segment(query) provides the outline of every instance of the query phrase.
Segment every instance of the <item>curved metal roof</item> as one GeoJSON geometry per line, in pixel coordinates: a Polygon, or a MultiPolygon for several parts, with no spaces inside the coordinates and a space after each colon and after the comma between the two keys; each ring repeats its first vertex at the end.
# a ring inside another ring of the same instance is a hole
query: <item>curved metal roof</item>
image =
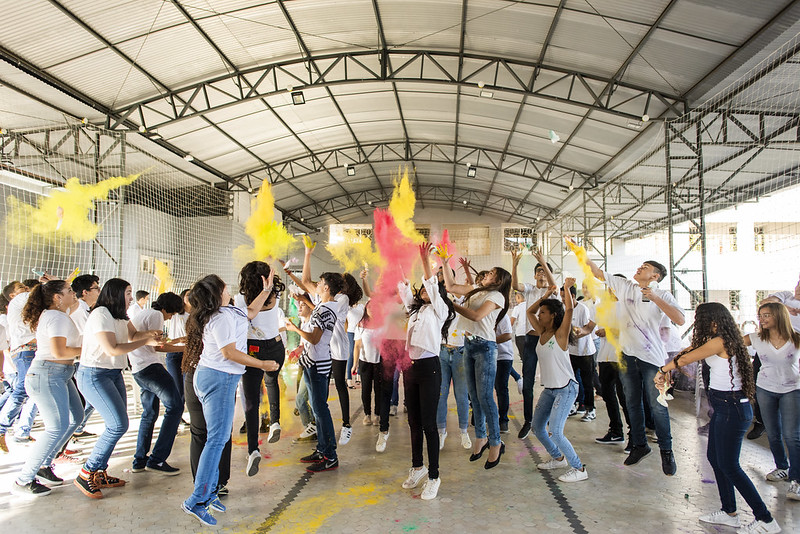
{"type": "Polygon", "coordinates": [[[192,164],[173,158],[194,175],[234,190],[250,190],[269,179],[279,208],[310,228],[362,216],[373,206],[387,200],[392,175],[402,163],[414,166],[418,198],[423,205],[464,209],[464,203],[481,214],[532,225],[541,218],[556,216],[571,192],[593,189],[640,146],[650,126],[641,120],[645,114],[654,122],[679,115],[720,86],[739,68],[761,56],[800,20],[800,1],[698,0],[277,0],[30,0],[5,4],[0,47],[0,119],[4,128],[26,128],[30,116],[48,119],[60,113],[89,118],[113,129],[146,130],[141,141],[155,150],[194,157],[192,164]],[[292,92],[302,91],[305,104],[293,105],[292,92]],[[475,177],[466,177],[467,164],[477,167],[475,177]],[[355,176],[346,174],[347,164],[355,166],[355,176]],[[156,131],[160,140],[146,141],[156,131]]]}

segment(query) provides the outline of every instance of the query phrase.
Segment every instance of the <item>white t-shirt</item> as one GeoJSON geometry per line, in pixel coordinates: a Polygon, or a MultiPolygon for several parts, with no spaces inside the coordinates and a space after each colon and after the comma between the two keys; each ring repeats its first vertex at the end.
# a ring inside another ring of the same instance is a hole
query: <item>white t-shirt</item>
{"type": "Polygon", "coordinates": [[[334,309],[336,314],[336,320],[330,344],[330,352],[331,358],[335,360],[346,361],[349,357],[349,341],[346,334],[345,327],[345,323],[349,309],[349,299],[347,295],[340,293],[335,296],[333,301],[329,303],[332,309],[334,309]]]}
{"type": "Polygon", "coordinates": [[[514,342],[513,328],[512,327],[510,318],[507,313],[499,322],[496,327],[495,332],[498,337],[504,334],[512,334],[511,338],[507,341],[497,343],[497,360],[513,360],[514,342]]]}
{"type": "Polygon", "coordinates": [[[90,313],[90,309],[88,304],[82,299],[78,299],[78,306],[69,316],[72,320],[81,335],[82,335],[85,327],[85,325],[90,313]]]}
{"type": "Polygon", "coordinates": [[[665,349],[668,354],[680,352],[682,348],[682,341],[679,330],[665,314],[662,318],[660,326],[660,330],[661,338],[664,343],[665,349]]]}
{"type": "Polygon", "coordinates": [[[51,352],[51,338],[62,337],[66,339],[66,346],[75,348],[80,347],[80,334],[74,323],[66,313],[58,310],[47,309],[43,311],[39,319],[36,331],[37,348],[34,360],[57,360],[66,361],[74,358],[58,358],[51,352]]]}
{"type": "Polygon", "coordinates": [[[790,340],[781,347],[776,349],[769,341],[762,341],[756,332],[749,335],[751,344],[755,349],[761,361],[762,365],[757,376],[756,385],[761,388],[771,392],[781,394],[800,389],[800,349],[796,348],[790,340]]]}
{"type": "Polygon", "coordinates": [[[497,291],[483,291],[472,296],[465,304],[469,309],[476,310],[480,308],[487,300],[498,305],[483,318],[479,321],[473,321],[463,316],[459,316],[459,327],[463,331],[490,341],[496,341],[495,328],[495,322],[500,312],[505,304],[505,300],[501,293],[497,291]]]}
{"type": "Polygon", "coordinates": [[[517,337],[526,335],[528,324],[526,313],[527,311],[526,302],[521,302],[515,306],[509,312],[514,321],[513,327],[514,331],[514,336],[517,337]]]}
{"type": "Polygon", "coordinates": [[[349,333],[354,333],[359,321],[362,319],[364,312],[365,304],[356,303],[357,304],[349,308],[346,319],[347,323],[346,331],[349,333]]]}
{"type": "Polygon", "coordinates": [[[380,357],[378,344],[379,340],[379,329],[364,328],[363,326],[357,325],[354,334],[354,338],[356,341],[360,340],[362,344],[363,349],[359,357],[359,360],[375,364],[379,363],[380,357]]]}
{"type": "MultiPolygon", "coordinates": [[[[787,307],[800,308],[800,300],[796,299],[793,292],[787,291],[779,292],[769,295],[769,296],[777,299],[787,307]]],[[[800,332],[800,315],[795,315],[789,314],[792,326],[795,331],[800,332]]]]}
{"type": "Polygon", "coordinates": [[[29,295],[28,291],[18,295],[11,300],[8,306],[7,314],[9,330],[8,332],[10,348],[13,350],[34,340],[35,336],[27,324],[23,322],[22,315],[23,308],[27,302],[29,295]]]}
{"type": "MultiPolygon", "coordinates": [[[[154,346],[145,345],[130,352],[128,356],[132,373],[136,373],[153,364],[164,364],[165,356],[161,353],[157,352],[154,346]]],[[[162,331],[164,326],[164,319],[161,311],[150,308],[136,315],[131,321],[137,332],[141,332],[151,330],[157,330],[162,331]]]]}
{"type": "MultiPolygon", "coordinates": [[[[591,334],[577,339],[575,343],[570,344],[568,350],[571,355],[580,356],[587,356],[595,354],[595,348],[591,334]]],[[[591,321],[589,308],[578,300],[573,310],[571,325],[574,327],[582,328],[591,321]]]]}
{"type": "MultiPolygon", "coordinates": [[[[248,339],[261,340],[275,339],[279,334],[279,328],[284,325],[281,321],[281,310],[277,303],[270,309],[260,311],[254,318],[249,321],[248,335],[248,339]]],[[[247,311],[245,308],[244,312],[246,315],[247,311]]]]}
{"type": "MultiPolygon", "coordinates": [[[[527,319],[527,309],[543,297],[547,291],[548,287],[540,288],[536,287],[536,285],[525,283],[527,284],[523,284],[523,294],[525,298],[525,307],[526,313],[524,313],[526,325],[526,333],[531,333],[537,335],[534,330],[533,327],[527,319]]],[[[560,300],[559,292],[555,292],[550,298],[560,300]]]]}
{"type": "Polygon", "coordinates": [[[541,344],[541,338],[537,346],[538,365],[540,372],[541,382],[544,387],[557,389],[567,386],[570,380],[575,381],[575,378],[568,352],[560,347],[558,343],[555,334],[546,342],[541,344]]]}
{"type": "MultiPolygon", "coordinates": [[[[635,282],[605,272],[604,277],[608,286],[613,290],[619,300],[620,340],[624,355],[632,356],[656,366],[662,366],[666,360],[667,353],[660,334],[660,325],[664,313],[654,302],[642,302],[642,290],[635,282]]],[[[654,288],[652,292],[682,313],[682,309],[670,292],[654,288]]]]}
{"type": "MultiPolygon", "coordinates": [[[[454,347],[463,347],[464,343],[464,331],[462,330],[459,318],[460,316],[456,315],[456,317],[451,321],[446,338],[443,342],[445,344],[454,347]]],[[[456,304],[463,305],[464,297],[457,297],[452,301],[456,304]]]]}
{"type": "Polygon", "coordinates": [[[128,319],[114,319],[106,307],[97,307],[90,314],[84,329],[82,349],[80,361],[81,366],[110,369],[125,369],[127,360],[127,355],[112,356],[105,353],[99,341],[97,334],[104,332],[110,332],[115,334],[117,344],[128,342],[128,319]]]}
{"type": "Polygon", "coordinates": [[[705,359],[710,368],[710,374],[709,387],[717,391],[730,391],[741,390],[741,378],[738,369],[737,361],[733,358],[733,384],[731,380],[730,369],[730,361],[717,355],[713,355],[705,359]]]}
{"type": "Polygon", "coordinates": [[[172,340],[186,336],[186,330],[185,332],[186,322],[189,315],[187,312],[182,314],[174,314],[172,318],[169,320],[168,327],[168,337],[172,340]]]}
{"type": "Polygon", "coordinates": [[[245,365],[226,359],[222,354],[221,349],[234,342],[236,350],[247,354],[247,339],[248,323],[247,316],[239,308],[228,306],[223,306],[210,318],[203,331],[203,348],[198,365],[208,367],[223,372],[236,375],[245,374],[245,365]]]}
{"type": "Polygon", "coordinates": [[[338,307],[336,302],[332,301],[318,304],[313,311],[309,320],[312,332],[316,328],[321,329],[321,336],[317,344],[308,344],[307,354],[312,363],[316,364],[318,373],[323,374],[328,374],[331,368],[331,342],[335,325],[337,321],[336,311],[338,307]]]}
{"type": "Polygon", "coordinates": [[[131,320],[137,315],[143,311],[144,309],[142,306],[141,307],[135,299],[130,306],[127,311],[128,318],[131,320]]]}

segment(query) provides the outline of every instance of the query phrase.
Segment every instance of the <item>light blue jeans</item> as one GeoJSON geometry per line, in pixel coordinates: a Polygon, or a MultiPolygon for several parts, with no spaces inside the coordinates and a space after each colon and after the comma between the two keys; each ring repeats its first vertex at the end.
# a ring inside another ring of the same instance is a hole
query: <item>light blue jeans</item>
{"type": "Polygon", "coordinates": [[[571,467],[578,469],[582,468],[582,464],[572,445],[564,435],[564,427],[571,408],[578,394],[578,383],[570,379],[568,384],[561,388],[545,388],[540,395],[533,415],[532,428],[536,436],[550,455],[554,458],[565,457],[571,467]]]}
{"type": "Polygon", "coordinates": [[[45,425],[45,432],[37,440],[33,446],[26,462],[17,478],[17,482],[22,485],[30,483],[35,477],[38,470],[51,465],[56,454],[70,438],[83,418],[83,406],[77,389],[72,379],[75,369],[72,363],[60,363],[44,360],[36,360],[31,364],[26,377],[26,390],[31,400],[38,405],[45,425]]]}
{"type": "Polygon", "coordinates": [[[300,373],[300,381],[296,397],[296,407],[299,413],[302,425],[305,427],[310,423],[314,421],[312,410],[309,401],[309,391],[307,381],[304,373],[300,373]]]}
{"type": "Polygon", "coordinates": [[[446,430],[447,406],[451,380],[456,403],[460,431],[467,431],[469,424],[469,404],[468,389],[463,347],[450,348],[442,345],[440,351],[441,375],[442,379],[437,414],[437,426],[440,432],[446,430]]]}
{"type": "Polygon", "coordinates": [[[475,435],[477,439],[487,438],[487,425],[488,427],[488,438],[490,446],[497,446],[501,444],[498,409],[494,397],[494,389],[497,367],[497,343],[478,337],[473,337],[465,340],[464,350],[465,354],[465,365],[469,394],[472,401],[475,427],[475,435]]]}
{"type": "Polygon", "coordinates": [[[85,470],[90,471],[105,470],[108,466],[109,459],[117,443],[129,428],[129,422],[127,412],[127,396],[121,369],[110,369],[90,367],[82,363],[79,368],[77,374],[78,387],[85,398],[101,415],[106,426],[85,463],[85,470]]]}
{"type": "Polygon", "coordinates": [[[762,419],[767,433],[769,445],[777,468],[789,470],[789,481],[800,481],[800,389],[781,394],[768,391],[757,386],[756,391],[757,400],[760,407],[762,419]],[[788,462],[786,451],[788,449],[788,462]]]}
{"type": "Polygon", "coordinates": [[[206,505],[210,500],[216,491],[219,474],[219,464],[225,444],[231,439],[235,407],[235,391],[241,375],[228,373],[199,365],[194,373],[194,390],[202,406],[207,429],[207,439],[199,459],[193,492],[185,502],[187,507],[191,508],[199,504],[206,505]]]}
{"type": "Polygon", "coordinates": [[[19,432],[17,437],[24,437],[29,435],[37,410],[35,403],[28,400],[25,385],[25,377],[35,355],[35,351],[22,351],[11,357],[17,372],[16,379],[10,382],[12,388],[10,394],[6,399],[0,411],[0,434],[5,434],[19,416],[20,420],[18,426],[19,432]]]}

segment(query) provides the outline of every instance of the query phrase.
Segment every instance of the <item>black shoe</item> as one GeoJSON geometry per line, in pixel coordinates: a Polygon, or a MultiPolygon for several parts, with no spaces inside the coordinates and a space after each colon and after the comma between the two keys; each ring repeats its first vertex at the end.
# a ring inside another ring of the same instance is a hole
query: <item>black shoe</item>
{"type": "Polygon", "coordinates": [[[144,459],[138,462],[135,460],[133,461],[131,471],[134,473],[144,472],[146,468],[147,464],[147,458],[144,459]]]}
{"type": "Polygon", "coordinates": [[[51,492],[51,489],[44,485],[39,483],[35,479],[27,484],[21,485],[15,481],[12,485],[10,492],[15,495],[33,497],[39,497],[47,495],[51,492]]]}
{"type": "Polygon", "coordinates": [[[487,441],[477,454],[471,454],[468,460],[472,462],[476,461],[481,458],[483,452],[489,448],[489,444],[487,439],[487,441]]]}
{"type": "Polygon", "coordinates": [[[221,484],[217,486],[216,491],[217,496],[220,497],[229,496],[229,491],[225,484],[221,484]]]}
{"type": "Polygon", "coordinates": [[[761,423],[755,422],[751,430],[747,435],[747,439],[752,440],[758,439],[765,431],[765,426],[761,423]]]}
{"type": "Polygon", "coordinates": [[[332,470],[337,469],[339,465],[338,458],[332,459],[323,458],[323,460],[316,463],[314,463],[306,468],[307,471],[312,473],[332,470]]]}
{"type": "Polygon", "coordinates": [[[661,450],[662,468],[664,474],[668,476],[672,476],[676,474],[677,468],[676,464],[672,450],[661,450]]]}
{"type": "Polygon", "coordinates": [[[627,454],[628,454],[632,451],[633,447],[629,439],[626,443],[625,449],[622,451],[627,454]]]}
{"type": "Polygon", "coordinates": [[[505,450],[505,444],[501,442],[501,445],[499,454],[496,460],[492,462],[491,463],[488,459],[485,463],[484,468],[488,470],[498,465],[503,454],[504,454],[505,450]]]}
{"type": "Polygon", "coordinates": [[[180,469],[169,465],[166,461],[165,461],[158,464],[154,463],[146,465],[146,470],[151,471],[158,472],[168,476],[177,475],[180,473],[180,469]]]}
{"type": "Polygon", "coordinates": [[[504,421],[506,422],[500,422],[499,424],[500,432],[503,433],[507,433],[509,432],[509,428],[508,421],[504,421]]]}
{"type": "Polygon", "coordinates": [[[600,438],[596,438],[595,441],[600,444],[613,444],[620,443],[624,442],[624,437],[620,435],[616,435],[609,431],[606,435],[600,438]]]}
{"type": "Polygon", "coordinates": [[[96,437],[96,434],[83,430],[82,432],[73,434],[72,438],[77,440],[90,438],[95,437],[96,437]]]}
{"type": "Polygon", "coordinates": [[[247,427],[246,422],[244,422],[239,430],[239,433],[242,434],[246,434],[247,432],[247,427]]]}
{"type": "Polygon", "coordinates": [[[262,419],[260,424],[259,433],[265,433],[269,432],[269,427],[270,423],[268,418],[264,418],[266,419],[262,419]]]}
{"type": "Polygon", "coordinates": [[[317,449],[313,453],[300,459],[300,462],[307,463],[318,463],[326,459],[317,449]]]}
{"type": "Polygon", "coordinates": [[[45,485],[50,486],[59,486],[63,483],[63,479],[57,476],[53,471],[52,466],[47,467],[39,469],[36,475],[37,479],[40,479],[45,485]]]}
{"type": "Polygon", "coordinates": [[[531,428],[531,424],[529,421],[525,421],[520,430],[518,434],[518,438],[520,439],[524,439],[529,435],[531,428]]]}
{"type": "Polygon", "coordinates": [[[624,461],[624,465],[634,465],[647,456],[652,452],[652,450],[649,445],[645,444],[644,446],[634,446],[628,456],[624,461]]]}

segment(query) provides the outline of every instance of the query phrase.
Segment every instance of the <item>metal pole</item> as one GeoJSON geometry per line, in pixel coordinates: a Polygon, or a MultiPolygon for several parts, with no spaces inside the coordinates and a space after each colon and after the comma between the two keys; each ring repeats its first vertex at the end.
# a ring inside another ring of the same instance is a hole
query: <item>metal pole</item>
{"type": "Polygon", "coordinates": [[[698,120],[696,123],[696,131],[698,178],[698,191],[699,199],[700,221],[701,262],[703,297],[703,302],[708,302],[707,265],[707,250],[706,229],[705,206],[704,175],[704,168],[702,144],[702,121],[698,120]]]}
{"type": "Polygon", "coordinates": [[[669,265],[670,291],[675,296],[675,281],[674,244],[673,221],[673,191],[671,165],[670,136],[670,130],[671,126],[669,122],[665,122],[665,153],[666,188],[667,221],[668,235],[669,265]]]}

